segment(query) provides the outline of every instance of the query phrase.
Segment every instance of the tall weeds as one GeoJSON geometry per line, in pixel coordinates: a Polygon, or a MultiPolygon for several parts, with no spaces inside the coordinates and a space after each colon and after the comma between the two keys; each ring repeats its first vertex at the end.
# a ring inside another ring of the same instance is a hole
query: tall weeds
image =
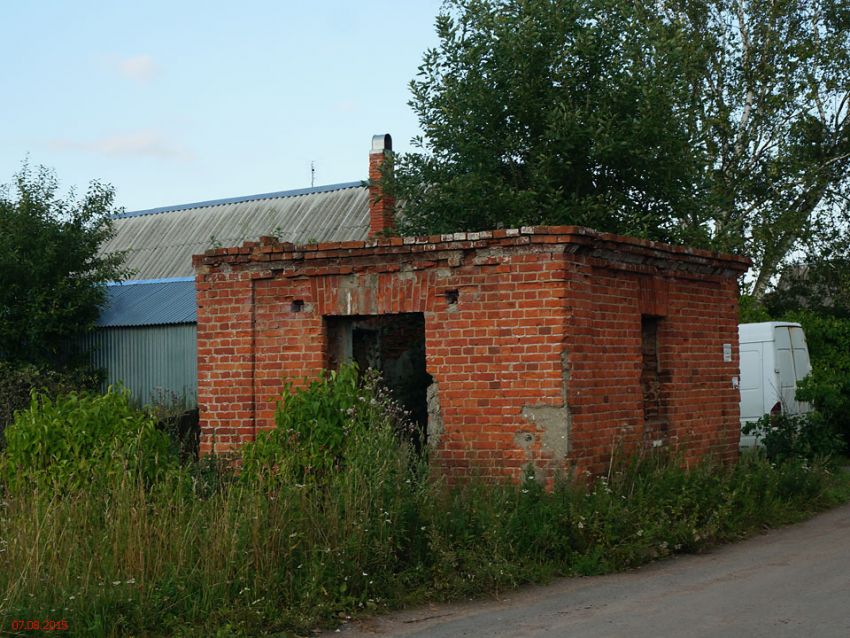
{"type": "Polygon", "coordinates": [[[519,485],[470,484],[450,489],[439,483],[416,482],[408,457],[387,446],[382,464],[352,463],[341,470],[324,490],[295,484],[266,488],[233,480],[212,491],[186,469],[150,487],[130,476],[103,491],[44,492],[37,489],[5,497],[0,515],[0,611],[5,627],[11,619],[65,618],[76,635],[166,634],[205,635],[226,626],[235,635],[308,628],[343,615],[421,600],[495,591],[561,574],[595,574],[635,565],[675,552],[693,551],[749,533],[764,526],[790,522],[838,501],[847,482],[821,468],[789,463],[776,467],[753,457],[730,469],[705,465],[686,473],[673,463],[633,463],[609,479],[583,488],[562,480],[551,493],[530,482],[519,485]]]}
{"type": "MultiPolygon", "coordinates": [[[[239,476],[213,458],[152,473],[143,465],[124,464],[127,471],[116,473],[113,461],[105,462],[107,480],[85,483],[57,471],[58,482],[26,481],[7,466],[5,475],[17,477],[0,485],[0,626],[7,631],[13,620],[67,620],[71,634],[86,636],[153,635],[239,636],[291,631],[302,632],[345,616],[421,601],[483,594],[558,575],[602,573],[640,564],[675,552],[691,552],[771,526],[794,521],[847,498],[850,488],[846,474],[793,459],[775,466],[756,454],[733,466],[704,464],[686,471],[678,460],[651,455],[614,464],[609,476],[588,483],[560,480],[547,492],[531,478],[518,484],[471,481],[451,488],[427,473],[427,467],[399,433],[396,421],[374,411],[375,403],[348,388],[343,392],[346,415],[354,404],[362,419],[330,448],[311,440],[309,462],[292,457],[307,430],[293,427],[247,451],[251,465],[239,476]]],[[[39,478],[54,476],[51,466],[38,461],[39,478]]],[[[74,447],[74,462],[88,473],[91,469],[74,447]]],[[[321,381],[312,392],[338,392],[321,381]]],[[[315,414],[331,409],[321,400],[315,414]]]]}

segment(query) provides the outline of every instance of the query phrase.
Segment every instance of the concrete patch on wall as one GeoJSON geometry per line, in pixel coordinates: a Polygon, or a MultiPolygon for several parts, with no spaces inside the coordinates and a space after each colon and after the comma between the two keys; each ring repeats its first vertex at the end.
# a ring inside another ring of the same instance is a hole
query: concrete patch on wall
{"type": "Polygon", "coordinates": [[[428,445],[433,449],[439,447],[439,442],[444,430],[443,419],[440,404],[438,382],[433,382],[428,387],[426,392],[427,408],[428,415],[426,432],[428,445]]]}
{"type": "Polygon", "coordinates": [[[377,298],[378,278],[376,274],[367,274],[363,275],[351,275],[341,278],[338,289],[338,299],[337,308],[343,312],[339,314],[352,315],[364,315],[377,314],[377,298]]]}
{"type": "Polygon", "coordinates": [[[433,271],[436,279],[446,279],[452,277],[452,271],[447,268],[438,268],[433,271]]]}
{"type": "Polygon", "coordinates": [[[417,276],[417,272],[411,267],[401,269],[397,274],[396,277],[398,281],[411,281],[416,280],[417,276]]]}
{"type": "MultiPolygon", "coordinates": [[[[522,410],[522,417],[535,425],[535,429],[539,434],[541,449],[555,461],[562,461],[566,459],[569,449],[570,416],[568,409],[564,406],[534,405],[536,406],[524,406],[522,410]]],[[[520,447],[530,446],[531,442],[521,434],[514,438],[523,440],[519,443],[520,447]]]]}
{"type": "Polygon", "coordinates": [[[570,449],[569,440],[572,422],[572,417],[567,402],[570,374],[567,349],[561,351],[562,402],[561,406],[543,405],[527,405],[522,407],[522,417],[527,421],[534,424],[537,436],[530,432],[520,432],[514,438],[518,447],[525,451],[527,459],[531,460],[531,449],[535,440],[539,437],[541,450],[554,461],[565,461],[570,449]]]}
{"type": "Polygon", "coordinates": [[[536,437],[532,432],[519,432],[514,435],[514,441],[518,448],[524,452],[526,460],[532,460],[532,447],[536,437]]]}

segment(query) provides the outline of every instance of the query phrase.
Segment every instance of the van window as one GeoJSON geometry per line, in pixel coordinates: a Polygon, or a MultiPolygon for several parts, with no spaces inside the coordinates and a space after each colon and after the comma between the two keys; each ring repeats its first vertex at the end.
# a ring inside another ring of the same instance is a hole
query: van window
{"type": "Polygon", "coordinates": [[[798,382],[807,376],[811,370],[811,366],[807,346],[802,328],[794,326],[790,328],[790,333],[792,349],[792,355],[795,371],[795,375],[798,382]]]}
{"type": "Polygon", "coordinates": [[[810,370],[810,365],[803,335],[801,328],[794,326],[777,326],[775,330],[776,366],[782,409],[792,414],[800,413],[801,409],[795,398],[798,381],[805,377],[810,370]],[[797,347],[792,349],[792,345],[796,343],[797,347]]]}
{"type": "Polygon", "coordinates": [[[774,329],[774,340],[777,349],[782,349],[791,350],[791,339],[789,330],[787,326],[776,326],[774,329]]]}

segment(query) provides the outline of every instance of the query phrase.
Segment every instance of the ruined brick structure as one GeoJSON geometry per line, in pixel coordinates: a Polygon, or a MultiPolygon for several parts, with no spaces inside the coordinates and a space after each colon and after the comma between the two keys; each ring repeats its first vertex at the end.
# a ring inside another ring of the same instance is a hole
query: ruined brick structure
{"type": "Polygon", "coordinates": [[[736,457],[739,437],[738,392],[732,381],[738,374],[737,321],[737,278],[749,265],[746,259],[601,233],[578,227],[538,227],[415,238],[390,238],[305,246],[278,243],[270,238],[195,256],[198,300],[199,398],[203,452],[232,450],[273,424],[274,403],[286,378],[310,377],[348,357],[377,364],[398,378],[397,386],[413,387],[411,398],[427,432],[433,465],[457,476],[473,468],[489,476],[518,476],[531,463],[542,477],[551,477],[556,470],[604,472],[613,451],[677,445],[689,460],[711,453],[724,460],[736,457]]]}

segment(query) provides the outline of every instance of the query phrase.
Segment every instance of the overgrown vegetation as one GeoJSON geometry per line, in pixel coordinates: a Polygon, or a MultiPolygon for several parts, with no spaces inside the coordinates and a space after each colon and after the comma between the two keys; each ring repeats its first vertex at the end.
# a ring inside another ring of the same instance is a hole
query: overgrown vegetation
{"type": "Polygon", "coordinates": [[[832,430],[843,437],[846,446],[850,446],[850,318],[844,318],[804,311],[800,311],[785,315],[789,319],[800,322],[805,332],[812,362],[812,374],[804,379],[798,391],[798,399],[810,402],[832,430]]]}
{"type": "Polygon", "coordinates": [[[425,600],[484,594],[564,574],[596,574],[628,567],[677,552],[690,552],[801,518],[848,498],[848,479],[819,462],[789,458],[775,465],[758,455],[747,456],[736,466],[702,465],[683,469],[677,459],[657,456],[617,460],[608,475],[593,482],[558,480],[549,493],[530,477],[519,484],[487,484],[474,480],[454,488],[431,476],[399,428],[399,414],[371,379],[358,385],[351,367],[283,397],[277,430],[247,448],[242,476],[215,458],[178,466],[151,430],[152,418],[132,410],[121,392],[99,397],[72,396],[55,402],[37,397],[11,428],[0,518],[0,613],[6,627],[11,618],[65,618],[73,635],[202,635],[235,636],[307,630],[343,617],[425,600]],[[307,424],[328,435],[326,443],[311,435],[307,424]],[[42,441],[45,425],[64,424],[42,441]],[[136,459],[154,459],[157,472],[136,459]],[[39,477],[27,482],[9,478],[39,477]]]}
{"type": "Polygon", "coordinates": [[[347,364],[338,371],[324,373],[299,392],[292,392],[292,382],[286,384],[276,412],[276,429],[259,433],[256,439],[242,449],[242,476],[244,480],[289,483],[303,483],[322,486],[344,465],[352,462],[366,448],[379,442],[379,432],[400,433],[407,429],[403,414],[390,399],[376,377],[371,374],[360,380],[356,366],[347,364]]]}
{"type": "Polygon", "coordinates": [[[129,391],[110,388],[104,395],[71,392],[54,400],[44,394],[33,393],[29,408],[16,413],[13,424],[5,429],[6,448],[2,460],[2,470],[7,488],[11,493],[35,485],[48,491],[81,488],[98,490],[128,474],[139,478],[149,485],[176,463],[175,452],[168,437],[156,427],[154,417],[131,406],[129,391]]]}
{"type": "Polygon", "coordinates": [[[798,415],[776,414],[765,414],[757,421],[746,424],[743,429],[744,434],[755,436],[763,448],[766,458],[774,463],[797,459],[819,460],[826,463],[831,463],[838,459],[844,449],[844,442],[830,422],[820,413],[816,411],[798,415]]]}
{"type": "Polygon", "coordinates": [[[60,198],[57,176],[43,167],[34,172],[26,163],[10,184],[0,186],[0,431],[11,422],[15,410],[27,408],[31,390],[36,389],[53,397],[71,390],[93,389],[100,380],[81,348],[82,336],[93,328],[106,294],[103,283],[125,277],[122,254],[101,255],[98,249],[112,236],[113,188],[93,181],[84,197],[78,198],[73,194],[60,198]]]}
{"type": "Polygon", "coordinates": [[[81,389],[93,389],[99,381],[99,376],[93,372],[87,373],[78,369],[72,372],[55,370],[30,364],[16,364],[0,360],[0,449],[3,444],[2,432],[6,426],[12,422],[16,411],[25,409],[30,405],[31,394],[34,389],[50,396],[57,396],[81,389]]]}

